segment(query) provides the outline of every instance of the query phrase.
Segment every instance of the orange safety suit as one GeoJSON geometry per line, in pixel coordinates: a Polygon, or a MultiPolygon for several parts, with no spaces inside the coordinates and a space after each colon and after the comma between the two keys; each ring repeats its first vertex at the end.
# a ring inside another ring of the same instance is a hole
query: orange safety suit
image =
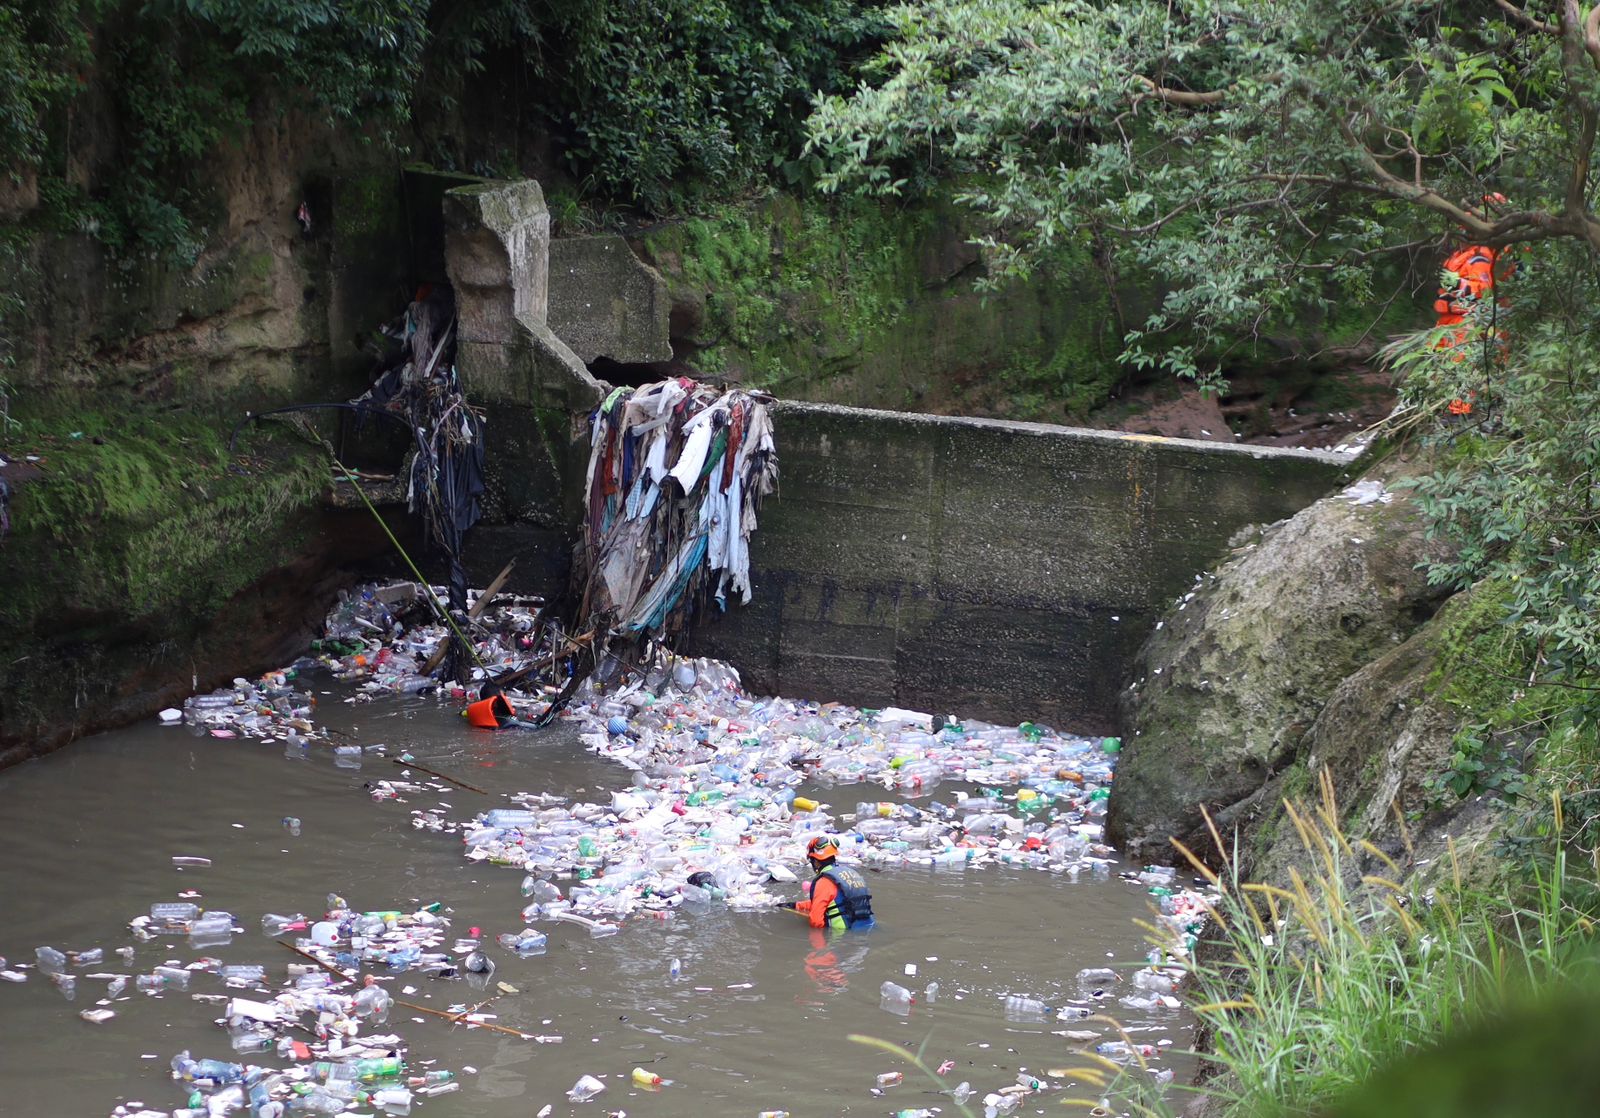
{"type": "MultiPolygon", "coordinates": [[[[1441,270],[1455,275],[1454,287],[1441,286],[1434,304],[1438,328],[1445,331],[1436,343],[1437,349],[1455,349],[1470,340],[1470,328],[1463,324],[1470,313],[1485,300],[1492,298],[1497,279],[1507,278],[1515,269],[1515,262],[1504,262],[1502,252],[1488,246],[1470,245],[1458,250],[1445,260],[1441,270]],[[1497,264],[1501,265],[1497,276],[1497,264]]],[[[1473,411],[1475,393],[1469,393],[1467,399],[1458,398],[1450,401],[1449,410],[1452,415],[1465,416],[1473,411]]],[[[1467,356],[1459,351],[1452,354],[1452,361],[1460,362],[1467,356]]],[[[1503,348],[1504,338],[1502,331],[1497,340],[1503,348]]]]}
{"type": "Polygon", "coordinates": [[[464,712],[471,726],[480,728],[493,729],[500,729],[505,721],[515,717],[515,711],[503,695],[495,695],[470,704],[464,712]]]}
{"type": "Polygon", "coordinates": [[[810,899],[799,900],[795,905],[796,911],[807,916],[810,927],[820,929],[828,926],[828,910],[837,898],[838,890],[836,883],[824,875],[817,878],[812,887],[810,899]]]}
{"type": "Polygon", "coordinates": [[[1499,253],[1491,247],[1473,245],[1462,248],[1447,258],[1441,270],[1454,274],[1458,280],[1453,288],[1440,287],[1434,306],[1439,326],[1459,325],[1478,303],[1491,295],[1496,281],[1495,266],[1499,253]]]}

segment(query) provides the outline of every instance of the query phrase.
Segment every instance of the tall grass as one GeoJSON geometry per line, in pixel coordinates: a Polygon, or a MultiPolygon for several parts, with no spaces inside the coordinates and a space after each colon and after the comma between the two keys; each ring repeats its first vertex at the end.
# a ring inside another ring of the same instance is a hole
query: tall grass
{"type": "MultiPolygon", "coordinates": [[[[1555,851],[1548,865],[1494,893],[1475,892],[1465,887],[1453,844],[1441,872],[1429,884],[1407,876],[1395,861],[1369,841],[1350,841],[1341,828],[1333,787],[1324,769],[1318,803],[1301,806],[1284,803],[1303,855],[1282,886],[1247,881],[1207,817],[1226,869],[1219,875],[1181,844],[1178,849],[1219,891],[1204,944],[1189,965],[1189,1006],[1210,1030],[1208,1051],[1196,1054],[1223,1073],[1202,1087],[1230,1118],[1282,1118],[1324,1113],[1381,1069],[1451,1037],[1576,990],[1592,992],[1589,1008],[1600,1006],[1600,958],[1595,951],[1595,923],[1570,897],[1595,898],[1600,864],[1571,863],[1561,842],[1565,825],[1560,795],[1551,795],[1549,820],[1555,851]]],[[[1060,1101],[1093,1113],[1173,1118],[1183,1100],[1157,1082],[1141,1057],[1125,1067],[1085,1049],[1046,1074],[1075,1084],[1060,1101]]],[[[949,1087],[918,1053],[876,1038],[855,1036],[850,1039],[900,1055],[945,1091],[949,1087]]],[[[951,1109],[967,1118],[983,1108],[957,1105],[951,1109]]],[[[1121,1030],[1110,1017],[1090,1020],[1121,1030]]]]}
{"type": "MultiPolygon", "coordinates": [[[[1535,873],[1525,887],[1495,895],[1475,894],[1464,889],[1455,850],[1450,846],[1446,878],[1427,890],[1405,880],[1401,867],[1369,841],[1351,842],[1342,831],[1331,782],[1323,771],[1320,802],[1307,807],[1284,804],[1304,855],[1283,886],[1244,882],[1213,827],[1211,835],[1229,863],[1223,875],[1214,874],[1187,848],[1181,851],[1222,893],[1212,915],[1221,950],[1201,953],[1192,967],[1195,1011],[1212,1028],[1209,1058],[1230,1073],[1216,1081],[1232,1115],[1308,1114],[1364,1080],[1375,1068],[1507,1009],[1514,1002],[1566,982],[1586,967],[1592,922],[1566,901],[1572,869],[1559,845],[1549,872],[1535,873]]],[[[1552,799],[1557,837],[1561,827],[1561,800],[1552,799]]]]}

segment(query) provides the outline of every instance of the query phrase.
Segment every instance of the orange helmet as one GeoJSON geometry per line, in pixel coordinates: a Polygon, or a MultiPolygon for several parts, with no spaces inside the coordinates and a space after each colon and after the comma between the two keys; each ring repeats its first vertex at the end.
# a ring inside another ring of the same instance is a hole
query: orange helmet
{"type": "Polygon", "coordinates": [[[828,836],[816,836],[811,839],[807,848],[807,858],[820,861],[836,857],[838,853],[838,846],[834,839],[828,836]]]}

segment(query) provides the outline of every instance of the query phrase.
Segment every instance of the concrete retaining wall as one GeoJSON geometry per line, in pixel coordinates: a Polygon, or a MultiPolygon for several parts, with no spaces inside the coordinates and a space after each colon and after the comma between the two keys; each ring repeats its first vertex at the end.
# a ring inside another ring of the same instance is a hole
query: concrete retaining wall
{"type": "Polygon", "coordinates": [[[904,706],[1014,721],[1030,717],[1092,732],[1110,731],[1128,664],[1162,608],[1221,556],[1230,537],[1245,525],[1283,519],[1329,491],[1345,472],[1342,459],[1313,451],[1242,447],[1020,423],[870,411],[823,405],[781,404],[775,410],[781,469],[780,497],[767,503],[752,549],[756,600],[700,627],[694,650],[731,659],[755,692],[904,706]]]}
{"type": "MultiPolygon", "coordinates": [[[[753,692],[927,709],[1007,720],[1034,718],[1088,731],[1109,730],[1135,652],[1164,606],[1218,559],[1241,526],[1286,518],[1329,490],[1344,472],[1340,458],[1307,451],[1241,447],[1031,424],[785,403],[774,408],[781,476],[779,496],[767,503],[753,546],[754,603],[702,622],[689,646],[733,661],[753,692]]],[[[476,401],[492,403],[490,505],[505,519],[478,529],[468,550],[475,582],[486,582],[507,552],[549,551],[564,527],[575,539],[583,480],[584,428],[574,420],[606,394],[567,343],[615,334],[604,296],[610,274],[652,286],[649,307],[662,306],[661,279],[648,269],[620,269],[622,242],[599,265],[589,258],[596,244],[573,246],[568,267],[549,268],[548,216],[537,183],[467,186],[444,195],[445,252],[460,311],[460,369],[476,401]],[[558,303],[571,310],[557,336],[546,308],[558,303]]],[[[547,593],[555,564],[528,564],[513,581],[547,593]]],[[[655,310],[644,318],[659,333],[662,316],[655,310]]]]}

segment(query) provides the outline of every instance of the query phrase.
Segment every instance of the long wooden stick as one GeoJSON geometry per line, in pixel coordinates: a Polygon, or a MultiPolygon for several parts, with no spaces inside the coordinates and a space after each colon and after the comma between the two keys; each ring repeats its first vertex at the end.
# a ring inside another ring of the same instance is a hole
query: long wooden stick
{"type": "Polygon", "coordinates": [[[538,1041],[542,1043],[549,1042],[552,1038],[529,1034],[513,1028],[488,1022],[466,1020],[465,1015],[452,1013],[394,998],[394,1004],[413,1010],[443,1018],[457,1024],[486,1029],[514,1036],[521,1039],[538,1041]]]}
{"type": "MultiPolygon", "coordinates": [[[[552,1039],[522,1032],[512,1028],[487,1022],[468,1021],[465,1014],[456,1014],[393,998],[394,1004],[417,1011],[444,1018],[452,1022],[491,1030],[529,1040],[535,1040],[545,1044],[552,1039]]],[[[355,981],[351,977],[312,954],[282,940],[277,940],[282,946],[316,964],[344,982],[355,981]]]]}
{"type": "Polygon", "coordinates": [[[413,768],[460,787],[484,795],[490,795],[486,791],[447,775],[412,761],[408,761],[391,757],[391,762],[405,767],[413,768]]]}
{"type": "Polygon", "coordinates": [[[341,982],[355,982],[354,978],[316,956],[299,948],[292,944],[282,940],[277,940],[281,945],[292,952],[316,964],[329,973],[339,978],[341,982]]]}
{"type": "MultiPolygon", "coordinates": [[[[515,561],[514,557],[506,565],[469,610],[467,616],[475,619],[485,610],[490,602],[503,586],[512,571],[515,561]]],[[[423,667],[423,675],[431,675],[443,660],[448,650],[449,645],[447,640],[442,642],[423,667]]]]}

